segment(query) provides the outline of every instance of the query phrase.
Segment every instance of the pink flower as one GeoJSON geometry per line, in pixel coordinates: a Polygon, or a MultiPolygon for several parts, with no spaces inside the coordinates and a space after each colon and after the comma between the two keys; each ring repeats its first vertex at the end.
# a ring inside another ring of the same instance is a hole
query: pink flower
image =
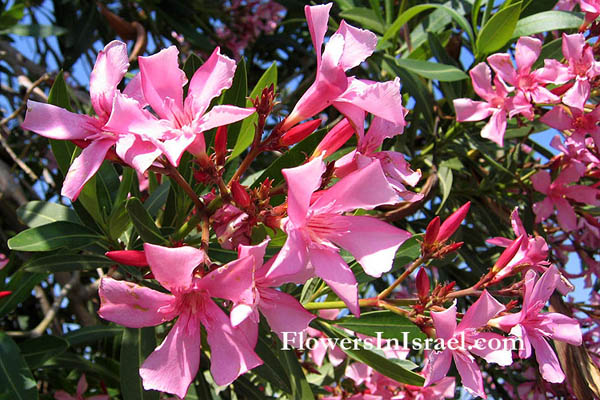
{"type": "Polygon", "coordinates": [[[490,120],[484,127],[481,132],[482,137],[492,140],[500,146],[503,146],[503,139],[507,124],[507,113],[511,117],[519,113],[527,113],[531,106],[527,100],[522,96],[512,97],[508,97],[509,90],[497,75],[494,79],[494,86],[492,86],[491,69],[484,63],[478,63],[470,72],[470,74],[475,92],[486,101],[474,101],[470,99],[457,99],[453,100],[458,122],[479,121],[491,116],[490,120]]]}
{"type": "Polygon", "coordinates": [[[548,218],[553,212],[555,207],[557,211],[557,217],[559,225],[565,230],[570,232],[576,229],[577,225],[577,216],[573,208],[567,198],[579,202],[590,205],[600,205],[598,198],[599,190],[590,187],[581,185],[567,185],[569,184],[578,181],[581,175],[574,166],[569,166],[561,171],[558,177],[552,183],[550,174],[546,171],[540,171],[531,177],[533,185],[535,190],[544,194],[547,196],[544,200],[533,205],[533,209],[536,215],[536,224],[548,218]]]}
{"type": "Polygon", "coordinates": [[[205,147],[203,132],[210,129],[239,121],[254,113],[254,108],[243,108],[227,105],[217,105],[207,112],[212,100],[225,89],[231,86],[236,67],[235,62],[227,57],[221,55],[218,46],[209,58],[194,74],[189,83],[188,94],[184,102],[183,95],[183,87],[187,82],[184,71],[178,67],[178,50],[174,45],[154,55],[146,57],[139,57],[141,86],[144,98],[161,120],[157,121],[146,118],[143,110],[135,108],[134,104],[128,104],[122,97],[118,97],[113,115],[107,124],[107,129],[117,132],[130,132],[140,134],[149,130],[158,131],[160,140],[152,141],[173,165],[177,166],[183,153],[187,148],[194,154],[204,153],[205,147]]]}
{"type": "Polygon", "coordinates": [[[4,254],[0,253],[0,270],[2,270],[9,262],[10,261],[8,257],[4,254]]]}
{"type": "Polygon", "coordinates": [[[424,387],[439,381],[447,375],[452,359],[462,379],[462,384],[471,395],[485,397],[481,372],[471,353],[482,357],[488,362],[493,362],[504,366],[512,364],[512,355],[510,349],[501,349],[495,350],[486,345],[492,339],[502,342],[504,338],[497,334],[489,332],[479,332],[478,329],[484,327],[490,319],[506,308],[494,298],[485,290],[480,298],[468,309],[458,326],[456,322],[456,303],[443,312],[431,312],[437,338],[443,339],[447,346],[442,352],[432,351],[429,355],[425,372],[426,379],[424,387]]]}
{"type": "Polygon", "coordinates": [[[378,277],[391,269],[394,256],[397,249],[411,234],[369,216],[349,216],[342,213],[360,208],[370,209],[383,204],[392,204],[398,202],[398,197],[388,184],[377,159],[364,168],[348,175],[326,190],[312,194],[320,187],[322,175],[325,171],[325,165],[319,157],[304,165],[283,171],[288,187],[288,217],[282,221],[283,228],[289,236],[266,275],[270,279],[291,279],[302,282],[313,273],[322,278],[347,305],[355,315],[359,314],[356,280],[352,272],[339,253],[338,245],[350,252],[362,266],[367,274],[378,277]],[[311,202],[313,195],[315,200],[311,202]]]}
{"type": "Polygon", "coordinates": [[[154,326],[178,317],[173,327],[163,342],[144,362],[140,368],[144,388],[162,391],[184,397],[199,368],[201,340],[201,324],[205,328],[211,352],[211,372],[217,385],[228,385],[240,375],[263,363],[254,352],[249,340],[243,332],[232,327],[229,318],[211,298],[238,299],[245,295],[251,296],[252,279],[243,272],[254,263],[253,257],[238,259],[202,277],[198,276],[197,267],[206,261],[205,252],[191,247],[168,248],[145,243],[144,252],[153,275],[171,294],[160,292],[128,282],[102,278],[99,291],[101,306],[98,312],[102,318],[132,328],[154,326]]]}
{"type": "Polygon", "coordinates": [[[600,107],[595,107],[593,111],[587,113],[582,109],[571,107],[567,110],[564,106],[556,106],[540,118],[540,121],[551,127],[560,131],[568,131],[572,133],[571,139],[585,144],[585,138],[588,133],[595,140],[596,148],[600,149],[600,128],[597,124],[600,119],[600,107]]]}
{"type": "Polygon", "coordinates": [[[110,399],[108,395],[97,395],[89,397],[84,398],[83,395],[87,390],[88,386],[85,374],[82,374],[78,382],[75,397],[61,390],[56,391],[54,395],[54,400],[108,400],[110,399]]]}
{"type": "MultiPolygon", "coordinates": [[[[71,165],[65,179],[61,194],[73,200],[77,198],[84,185],[97,171],[104,160],[109,149],[115,144],[116,154],[142,174],[161,153],[151,141],[152,131],[140,131],[138,135],[127,131],[117,133],[105,126],[111,117],[114,99],[121,96],[138,108],[139,90],[139,77],[134,78],[125,89],[123,96],[117,88],[129,67],[126,44],[119,41],[112,41],[99,53],[93,70],[90,77],[90,93],[92,105],[97,115],[96,118],[85,115],[76,114],[52,105],[28,100],[28,111],[21,127],[52,139],[65,140],[82,140],[89,143],[71,165]]],[[[140,110],[139,113],[149,120],[154,119],[151,115],[140,110]]]]}
{"type": "Polygon", "coordinates": [[[542,376],[547,382],[560,383],[565,379],[558,360],[547,339],[562,341],[574,345],[581,345],[582,341],[581,330],[577,321],[562,314],[556,313],[539,313],[543,308],[559,283],[560,275],[555,266],[550,266],[538,281],[536,271],[531,270],[526,273],[524,280],[524,296],[522,308],[520,312],[499,317],[490,323],[521,339],[522,347],[519,351],[519,358],[526,359],[530,357],[533,346],[542,376]]]}

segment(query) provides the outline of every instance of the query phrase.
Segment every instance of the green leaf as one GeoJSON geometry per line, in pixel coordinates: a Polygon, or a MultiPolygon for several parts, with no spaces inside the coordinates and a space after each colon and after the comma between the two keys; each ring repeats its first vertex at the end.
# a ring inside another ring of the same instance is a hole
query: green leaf
{"type": "Polygon", "coordinates": [[[169,180],[166,180],[154,190],[146,200],[144,203],[144,207],[152,217],[156,217],[160,209],[166,202],[168,195],[170,187],[171,186],[169,180]]]}
{"type": "Polygon", "coordinates": [[[200,57],[193,53],[191,53],[188,57],[184,63],[183,67],[183,71],[184,71],[189,81],[191,79],[196,71],[203,63],[202,59],[200,57]]]}
{"type": "Polygon", "coordinates": [[[386,28],[383,22],[377,15],[373,9],[362,7],[355,7],[344,11],[340,13],[340,17],[359,23],[363,27],[369,30],[374,31],[380,34],[384,33],[386,28]]]}
{"type": "Polygon", "coordinates": [[[55,250],[63,247],[70,248],[77,248],[87,246],[102,239],[98,234],[81,225],[63,221],[58,221],[25,230],[8,240],[7,243],[10,249],[20,251],[46,251],[55,250]]]}
{"type": "Polygon", "coordinates": [[[67,371],[72,370],[78,371],[78,373],[85,373],[89,375],[93,375],[105,381],[108,386],[118,386],[120,381],[119,372],[119,367],[118,362],[100,357],[95,357],[93,362],[80,355],[69,352],[65,352],[47,361],[43,366],[45,368],[56,368],[67,371]]]}
{"type": "Polygon", "coordinates": [[[46,278],[48,274],[30,273],[19,269],[11,278],[5,290],[12,292],[10,296],[0,299],[0,319],[12,311],[27,298],[31,296],[31,293],[35,285],[39,284],[42,280],[46,278]]]}
{"type": "Polygon", "coordinates": [[[82,224],[76,213],[71,209],[63,205],[42,201],[31,201],[17,209],[17,214],[22,222],[23,222],[31,228],[59,221],[65,221],[77,224],[82,224]]]}
{"type": "Polygon", "coordinates": [[[547,11],[535,14],[522,19],[517,22],[515,29],[512,35],[512,39],[516,39],[523,36],[529,36],[535,34],[554,30],[577,29],[585,21],[580,16],[566,11],[547,11]]]}
{"type": "Polygon", "coordinates": [[[345,317],[335,321],[336,325],[350,330],[359,333],[374,337],[380,337],[386,339],[398,339],[401,345],[410,343],[414,338],[425,339],[426,337],[418,327],[407,318],[387,310],[362,313],[359,319],[353,316],[345,317]]]}
{"type": "Polygon", "coordinates": [[[446,166],[441,166],[438,171],[438,176],[440,187],[442,194],[442,200],[438,208],[437,214],[442,208],[449,196],[452,189],[453,178],[453,174],[451,169],[446,166]]]}
{"type": "Polygon", "coordinates": [[[520,1],[503,9],[496,13],[488,20],[479,33],[476,44],[477,54],[480,57],[491,53],[500,49],[506,45],[509,40],[513,37],[513,33],[517,24],[521,10],[521,3],[520,1]]]}
{"type": "Polygon", "coordinates": [[[70,104],[70,98],[68,88],[64,79],[64,74],[62,70],[57,74],[48,96],[48,103],[59,107],[67,109],[68,111],[72,111],[70,104]]]}
{"type": "Polygon", "coordinates": [[[274,344],[270,338],[263,334],[259,334],[255,350],[259,357],[263,360],[263,364],[254,369],[253,372],[266,381],[287,393],[292,394],[292,389],[288,377],[282,364],[283,358],[280,348],[276,343],[274,344]]]}
{"type": "Polygon", "coordinates": [[[400,29],[413,18],[420,13],[435,8],[445,10],[467,34],[471,42],[475,42],[472,28],[468,21],[461,15],[454,10],[444,5],[436,4],[425,4],[423,5],[417,5],[408,9],[398,16],[396,20],[392,23],[378,43],[378,48],[383,43],[387,41],[394,36],[395,36],[400,29]]]}
{"type": "Polygon", "coordinates": [[[104,161],[95,175],[96,193],[98,204],[104,216],[109,216],[112,210],[113,204],[121,183],[118,175],[113,165],[108,161],[104,161]]]}
{"type": "Polygon", "coordinates": [[[38,368],[45,362],[51,358],[64,352],[69,348],[69,343],[64,339],[56,336],[48,335],[28,340],[24,342],[20,343],[19,347],[24,358],[30,368],[38,368]]]}
{"type": "MultiPolygon", "coordinates": [[[[246,98],[248,90],[246,64],[245,59],[242,57],[237,66],[233,80],[232,85],[228,90],[224,92],[222,104],[227,105],[232,105],[240,107],[246,107],[248,103],[246,98]]],[[[228,142],[236,143],[243,121],[239,121],[228,126],[227,137],[228,135],[228,142]]],[[[214,136],[211,136],[207,143],[207,147],[214,143],[214,136]]]]}
{"type": "Polygon", "coordinates": [[[122,333],[125,328],[114,325],[96,325],[94,326],[84,327],[67,333],[63,338],[68,341],[70,346],[73,347],[95,343],[103,339],[111,338],[122,333]]]}
{"type": "Polygon", "coordinates": [[[123,170],[122,177],[117,194],[116,195],[114,204],[118,205],[121,203],[126,201],[128,195],[131,191],[132,186],[134,179],[135,172],[132,168],[125,167],[123,170]]]}
{"type": "Polygon", "coordinates": [[[463,71],[451,65],[411,59],[395,59],[397,65],[408,70],[426,78],[446,82],[457,81],[467,79],[468,77],[463,71]]]}
{"type": "MultiPolygon", "coordinates": [[[[396,363],[372,351],[365,349],[363,343],[356,342],[359,349],[354,351],[355,345],[351,346],[347,349],[343,348],[349,346],[341,346],[342,350],[350,357],[355,360],[368,365],[382,374],[398,382],[418,386],[423,386],[424,381],[423,377],[396,363]]],[[[337,339],[352,338],[342,330],[334,327],[320,320],[315,322],[316,328],[320,330],[332,339],[339,338],[337,339]]]]}
{"type": "Polygon", "coordinates": [[[144,328],[124,328],[121,346],[120,362],[121,392],[124,400],[158,400],[160,393],[156,391],[144,391],[139,373],[139,368],[146,358],[156,347],[155,327],[148,327],[144,328]]]}
{"type": "Polygon", "coordinates": [[[36,257],[28,260],[22,267],[25,271],[40,273],[50,273],[83,270],[94,270],[97,268],[107,267],[116,263],[105,256],[90,254],[65,254],[61,253],[59,254],[45,255],[41,257],[36,257]]]}
{"type": "Polygon", "coordinates": [[[19,350],[19,348],[11,338],[4,333],[0,331],[0,399],[13,400],[31,400],[38,399],[37,385],[19,350]]]}
{"type": "Polygon", "coordinates": [[[25,4],[18,2],[13,4],[11,8],[2,12],[0,15],[0,29],[2,30],[12,26],[16,24],[23,18],[24,14],[25,4]]]}
{"type": "MultiPolygon", "coordinates": [[[[253,140],[254,136],[254,126],[257,122],[257,115],[253,114],[242,121],[242,123],[239,134],[235,140],[228,135],[228,140],[231,139],[231,142],[235,142],[232,152],[228,159],[228,161],[237,157],[245,150],[249,147],[253,140]]],[[[273,62],[269,68],[265,71],[248,97],[250,98],[254,98],[261,94],[264,88],[269,87],[272,83],[276,88],[277,82],[277,67],[276,62],[273,62]]],[[[246,107],[251,107],[252,103],[249,99],[246,103],[246,107]]]]}
{"type": "Polygon", "coordinates": [[[138,233],[144,242],[155,244],[166,244],[166,240],[162,235],[159,229],[150,215],[143,206],[139,199],[132,197],[127,202],[126,208],[135,227],[138,233]]]}
{"type": "Polygon", "coordinates": [[[131,222],[126,207],[126,202],[121,202],[118,206],[114,207],[108,220],[108,231],[109,237],[113,240],[117,240],[122,234],[129,226],[131,222]]]}
{"type": "MultiPolygon", "coordinates": [[[[282,363],[287,372],[290,382],[292,390],[291,394],[293,399],[302,400],[313,400],[315,396],[298,361],[295,351],[293,350],[280,350],[280,354],[282,355],[282,363]]],[[[277,339],[277,343],[281,349],[281,342],[277,339]]]]}
{"type": "Polygon", "coordinates": [[[57,26],[51,25],[29,24],[25,25],[23,24],[19,24],[6,29],[0,31],[0,34],[13,34],[21,36],[31,36],[39,38],[45,38],[51,36],[59,36],[64,34],[68,32],[68,30],[64,28],[57,26]]]}

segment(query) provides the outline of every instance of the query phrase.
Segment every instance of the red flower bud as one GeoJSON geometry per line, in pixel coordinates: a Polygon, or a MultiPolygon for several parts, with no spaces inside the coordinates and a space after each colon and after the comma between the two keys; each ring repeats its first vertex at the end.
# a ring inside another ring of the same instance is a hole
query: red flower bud
{"type": "Polygon", "coordinates": [[[142,267],[148,266],[144,251],[128,250],[118,250],[116,251],[110,251],[105,253],[106,256],[112,260],[121,264],[133,266],[142,267]]]}
{"type": "Polygon", "coordinates": [[[514,257],[518,251],[526,235],[521,235],[510,244],[503,252],[492,268],[492,273],[497,273],[498,272],[508,265],[508,264],[514,257]]]}
{"type": "Polygon", "coordinates": [[[436,241],[440,227],[440,217],[436,216],[428,225],[426,229],[426,232],[424,238],[424,244],[427,245],[431,245],[436,241]]]}
{"type": "Polygon", "coordinates": [[[567,92],[574,84],[572,81],[571,83],[567,83],[563,85],[557,87],[551,90],[552,93],[558,96],[560,96],[567,92]]]}
{"type": "Polygon", "coordinates": [[[418,297],[422,300],[426,299],[429,294],[430,290],[430,283],[428,275],[424,267],[419,269],[416,278],[416,285],[418,297]]]}
{"type": "Polygon", "coordinates": [[[308,121],[294,127],[284,133],[279,142],[281,146],[290,146],[297,143],[301,141],[307,137],[311,134],[319,127],[321,123],[321,119],[314,120],[308,121]]]}
{"type": "Polygon", "coordinates": [[[329,156],[339,149],[343,145],[347,142],[354,133],[354,129],[347,119],[344,119],[333,127],[326,135],[316,148],[311,158],[315,158],[324,153],[325,157],[329,156]]]}
{"type": "Polygon", "coordinates": [[[251,200],[249,195],[243,186],[236,180],[231,183],[231,190],[233,198],[236,203],[243,208],[247,208],[251,204],[251,200]]]}
{"type": "Polygon", "coordinates": [[[438,257],[442,257],[449,253],[456,251],[461,248],[464,243],[465,242],[456,242],[458,243],[453,243],[449,245],[444,246],[438,253],[438,257]]]}
{"type": "Polygon", "coordinates": [[[468,212],[470,205],[470,201],[461,206],[457,211],[452,214],[441,224],[437,238],[436,242],[443,242],[450,238],[459,227],[466,216],[468,212]]]}
{"type": "Polygon", "coordinates": [[[215,137],[215,141],[214,145],[217,165],[224,165],[227,152],[227,135],[228,133],[227,126],[222,126],[217,129],[215,137]]]}
{"type": "Polygon", "coordinates": [[[0,299],[10,295],[11,293],[12,295],[12,291],[0,291],[0,299]]]}

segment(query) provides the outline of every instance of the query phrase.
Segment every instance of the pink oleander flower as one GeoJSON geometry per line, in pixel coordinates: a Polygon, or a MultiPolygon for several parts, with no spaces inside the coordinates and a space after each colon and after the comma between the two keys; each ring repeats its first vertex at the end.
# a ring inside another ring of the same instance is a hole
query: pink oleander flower
{"type": "Polygon", "coordinates": [[[199,368],[201,341],[201,324],[207,333],[206,339],[211,349],[211,372],[217,385],[227,385],[243,373],[263,363],[255,353],[245,333],[231,326],[230,319],[210,297],[238,300],[244,296],[251,296],[252,280],[244,271],[255,262],[252,256],[238,259],[202,277],[196,269],[207,261],[203,251],[190,247],[168,248],[145,243],[144,248],[145,256],[156,280],[168,290],[170,294],[157,291],[128,282],[106,278],[102,279],[99,290],[101,304],[98,314],[105,319],[132,328],[154,326],[178,318],[163,343],[139,367],[145,390],[158,390],[184,397],[199,368]]]}
{"type": "Polygon", "coordinates": [[[566,11],[572,11],[574,7],[578,4],[578,0],[559,0],[556,5],[555,7],[557,10],[566,11]]]}
{"type": "Polygon", "coordinates": [[[597,148],[600,149],[600,127],[597,125],[600,120],[600,107],[596,107],[590,112],[586,112],[582,109],[571,107],[567,109],[563,106],[556,106],[540,118],[540,121],[551,127],[560,131],[567,131],[571,133],[572,140],[584,143],[586,135],[589,134],[594,140],[597,148]]]}
{"type": "Polygon", "coordinates": [[[558,313],[541,313],[541,311],[556,288],[561,278],[555,266],[550,266],[538,280],[536,272],[532,270],[528,271],[524,279],[524,291],[523,305],[521,311],[496,318],[490,324],[499,328],[521,339],[522,345],[519,351],[519,358],[524,359],[530,358],[533,346],[542,377],[548,382],[559,383],[563,381],[565,377],[557,357],[547,340],[559,340],[577,346],[582,344],[582,336],[579,323],[574,319],[558,313]]]}
{"type": "Polygon", "coordinates": [[[588,24],[594,21],[600,14],[600,1],[596,0],[578,0],[581,10],[586,13],[585,18],[585,24],[588,24]]]}
{"type": "Polygon", "coordinates": [[[377,277],[391,269],[395,252],[402,243],[410,237],[409,233],[369,216],[351,216],[342,214],[359,208],[371,209],[383,204],[393,204],[398,202],[398,196],[389,186],[377,159],[364,168],[348,175],[326,190],[314,193],[320,187],[322,175],[325,171],[325,165],[319,157],[301,166],[283,171],[288,187],[287,211],[289,216],[282,221],[282,226],[288,237],[285,243],[266,275],[269,279],[292,279],[303,282],[306,278],[315,274],[323,279],[348,306],[355,315],[359,315],[357,287],[356,280],[351,270],[340,255],[338,246],[350,252],[369,275],[377,277]]]}
{"type": "Polygon", "coordinates": [[[467,391],[474,396],[486,397],[483,387],[482,374],[472,354],[480,356],[488,362],[493,362],[504,366],[512,364],[512,355],[510,349],[493,349],[487,346],[490,340],[497,340],[502,343],[505,338],[498,334],[490,332],[480,332],[479,328],[485,327],[489,320],[506,308],[494,298],[485,290],[480,298],[468,309],[458,326],[456,322],[456,303],[446,310],[441,312],[431,312],[437,338],[443,339],[447,347],[441,352],[434,351],[430,352],[425,371],[426,380],[424,387],[439,381],[446,376],[453,360],[462,380],[462,384],[467,391]],[[451,345],[450,340],[456,341],[457,346],[451,345]]]}
{"type": "Polygon", "coordinates": [[[211,101],[223,91],[231,86],[236,67],[235,62],[227,57],[220,54],[218,46],[209,58],[194,74],[189,83],[187,98],[183,99],[183,87],[187,82],[184,71],[179,68],[178,59],[179,52],[174,45],[151,56],[139,58],[141,87],[144,98],[156,114],[160,117],[160,121],[150,120],[143,115],[144,111],[125,101],[124,97],[117,97],[114,114],[107,124],[107,128],[116,132],[131,132],[140,134],[150,129],[161,133],[159,140],[152,141],[167,158],[172,165],[177,166],[183,153],[187,150],[196,155],[206,152],[203,131],[240,121],[255,112],[255,108],[241,108],[229,105],[218,105],[207,111],[211,101]]]}
{"type": "Polygon", "coordinates": [[[457,117],[457,121],[462,122],[466,122],[479,121],[491,116],[490,120],[484,127],[481,132],[482,137],[493,141],[503,147],[503,140],[507,124],[507,114],[512,118],[515,114],[522,113],[526,114],[531,106],[524,96],[508,97],[510,91],[498,76],[493,79],[494,87],[492,84],[491,69],[483,62],[476,65],[470,72],[474,90],[484,101],[474,101],[470,99],[455,99],[453,102],[457,117]]]}
{"type": "Polygon", "coordinates": [[[308,325],[316,316],[305,309],[292,295],[273,289],[286,282],[271,279],[265,276],[270,266],[270,262],[263,265],[265,253],[269,240],[265,240],[258,245],[252,246],[239,245],[238,254],[239,259],[250,257],[254,262],[246,265],[245,271],[240,271],[239,274],[245,273],[253,282],[251,297],[245,295],[239,299],[233,299],[234,305],[230,313],[231,321],[234,327],[242,324],[249,337],[258,337],[258,324],[260,320],[259,311],[263,314],[272,330],[282,338],[283,332],[299,333],[307,329],[308,325]]]}
{"type": "Polygon", "coordinates": [[[10,260],[9,259],[5,254],[1,253],[0,254],[0,270],[1,270],[8,264],[10,260]]]}
{"type": "Polygon", "coordinates": [[[600,63],[595,60],[592,48],[586,42],[583,34],[577,34],[567,35],[563,33],[562,51],[565,58],[567,59],[568,65],[564,65],[556,60],[550,59],[545,61],[545,66],[544,70],[553,77],[556,83],[564,83],[572,79],[576,79],[574,85],[565,92],[563,99],[563,103],[571,107],[582,110],[590,95],[591,89],[590,81],[600,74],[600,63]]]}
{"type": "Polygon", "coordinates": [[[110,400],[110,397],[107,395],[96,395],[84,398],[83,394],[87,391],[88,385],[85,375],[86,374],[82,374],[78,382],[75,396],[69,394],[65,391],[59,390],[54,393],[54,399],[57,400],[110,400]]]}
{"type": "MultiPolygon", "coordinates": [[[[132,79],[121,95],[117,88],[129,68],[126,43],[118,41],[112,41],[99,53],[90,77],[90,93],[92,106],[98,117],[73,113],[59,107],[29,100],[25,120],[21,127],[52,139],[84,141],[87,145],[69,168],[60,194],[73,200],[77,198],[84,185],[98,170],[110,148],[114,145],[117,155],[140,173],[144,172],[161,153],[152,141],[157,133],[153,130],[140,131],[138,135],[130,131],[116,132],[105,126],[113,114],[113,105],[115,98],[122,97],[139,108],[138,100],[142,101],[139,90],[139,75],[132,79]]],[[[149,113],[139,110],[143,117],[149,120],[154,119],[149,113]]]]}
{"type": "Polygon", "coordinates": [[[550,143],[552,147],[561,152],[561,161],[566,165],[570,165],[574,166],[579,174],[583,176],[589,167],[591,169],[597,169],[600,165],[600,160],[589,150],[595,147],[595,143],[599,143],[590,138],[587,138],[582,141],[577,140],[572,137],[566,137],[562,143],[560,135],[555,135],[550,143]]]}
{"type": "Polygon", "coordinates": [[[577,216],[569,199],[585,204],[599,206],[600,202],[598,198],[600,191],[594,188],[582,185],[568,185],[571,183],[578,181],[581,176],[576,167],[570,166],[561,171],[557,178],[552,183],[550,174],[546,171],[542,170],[531,177],[533,185],[535,190],[544,194],[547,196],[544,200],[533,205],[533,209],[536,215],[536,223],[539,223],[552,215],[556,207],[558,222],[561,228],[569,232],[575,230],[577,226],[577,216]]]}
{"type": "Polygon", "coordinates": [[[402,154],[394,151],[378,151],[385,138],[390,138],[402,133],[404,125],[397,125],[378,117],[374,117],[370,127],[366,134],[359,135],[357,148],[336,161],[335,166],[335,174],[339,177],[343,177],[356,170],[363,168],[375,160],[379,160],[389,184],[405,201],[417,201],[423,198],[423,195],[412,192],[406,189],[405,185],[415,186],[421,177],[421,172],[412,170],[402,154]]]}
{"type": "MultiPolygon", "coordinates": [[[[544,70],[531,71],[532,66],[538,58],[540,54],[542,46],[542,41],[538,39],[529,37],[521,37],[517,43],[515,52],[516,70],[513,65],[510,55],[506,53],[492,55],[486,59],[499,77],[505,82],[511,85],[517,89],[517,95],[522,94],[529,102],[540,103],[559,103],[561,99],[543,86],[553,82],[544,76],[544,70]]],[[[530,105],[528,112],[523,112],[529,118],[533,117],[530,105]]]]}

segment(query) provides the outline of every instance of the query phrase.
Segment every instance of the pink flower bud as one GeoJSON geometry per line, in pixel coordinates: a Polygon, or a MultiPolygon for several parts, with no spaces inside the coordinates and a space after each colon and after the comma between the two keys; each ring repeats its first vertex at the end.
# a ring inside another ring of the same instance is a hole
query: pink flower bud
{"type": "Polygon", "coordinates": [[[227,135],[228,133],[227,126],[221,126],[216,131],[214,148],[215,148],[216,161],[217,165],[224,165],[227,152],[227,135]]]}
{"type": "Polygon", "coordinates": [[[436,240],[439,232],[440,226],[440,217],[436,216],[428,225],[426,229],[426,232],[424,238],[424,244],[427,245],[432,245],[436,240]]]}
{"type": "Polygon", "coordinates": [[[12,291],[0,291],[0,299],[8,296],[12,294],[12,291]]]}
{"type": "Polygon", "coordinates": [[[427,298],[430,290],[430,281],[426,271],[423,267],[418,270],[416,281],[416,285],[418,297],[422,300],[427,298]]]}
{"type": "Polygon", "coordinates": [[[331,155],[347,142],[354,133],[354,129],[347,119],[344,119],[331,129],[319,144],[315,150],[311,158],[315,158],[324,153],[325,157],[331,155]]]}
{"type": "Polygon", "coordinates": [[[119,250],[115,251],[110,251],[105,253],[106,256],[112,260],[121,264],[140,267],[148,266],[144,251],[128,250],[119,250]]]}
{"type": "Polygon", "coordinates": [[[301,141],[307,137],[315,131],[320,125],[322,121],[319,119],[308,121],[294,127],[284,133],[279,142],[281,146],[290,146],[297,143],[301,141]]]}
{"type": "Polygon", "coordinates": [[[234,201],[241,207],[246,208],[251,204],[251,199],[244,187],[236,180],[231,183],[231,190],[234,201]]]}
{"type": "Polygon", "coordinates": [[[470,200],[452,214],[441,224],[437,238],[436,242],[444,242],[452,236],[460,226],[462,222],[465,218],[470,206],[470,200]]]}
{"type": "Polygon", "coordinates": [[[514,257],[520,248],[522,243],[525,238],[525,235],[521,235],[510,244],[503,252],[492,268],[493,274],[498,272],[508,265],[508,264],[514,257]]]}

